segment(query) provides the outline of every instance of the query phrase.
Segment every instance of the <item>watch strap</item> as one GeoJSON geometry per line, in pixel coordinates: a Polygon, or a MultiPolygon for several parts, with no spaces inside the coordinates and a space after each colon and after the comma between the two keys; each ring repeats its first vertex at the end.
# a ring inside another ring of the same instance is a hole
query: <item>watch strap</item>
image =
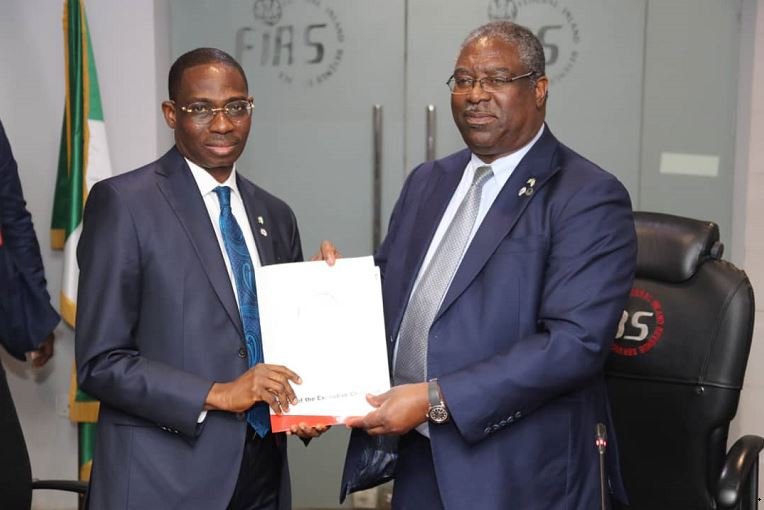
{"type": "Polygon", "coordinates": [[[444,404],[441,396],[439,386],[437,379],[433,379],[428,382],[428,398],[430,407],[444,404]]]}
{"type": "Polygon", "coordinates": [[[441,395],[439,385],[436,379],[434,379],[428,382],[428,392],[429,408],[427,414],[427,418],[431,423],[438,424],[445,423],[449,418],[449,414],[441,395]]]}

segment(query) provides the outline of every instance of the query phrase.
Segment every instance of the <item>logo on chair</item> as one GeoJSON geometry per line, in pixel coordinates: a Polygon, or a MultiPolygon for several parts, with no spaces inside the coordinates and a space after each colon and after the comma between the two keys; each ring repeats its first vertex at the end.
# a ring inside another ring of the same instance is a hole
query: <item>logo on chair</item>
{"type": "Polygon", "coordinates": [[[633,288],[626,308],[623,312],[612,348],[613,353],[625,356],[637,356],[649,352],[659,341],[663,335],[664,331],[665,318],[661,302],[644,289],[633,288]]]}

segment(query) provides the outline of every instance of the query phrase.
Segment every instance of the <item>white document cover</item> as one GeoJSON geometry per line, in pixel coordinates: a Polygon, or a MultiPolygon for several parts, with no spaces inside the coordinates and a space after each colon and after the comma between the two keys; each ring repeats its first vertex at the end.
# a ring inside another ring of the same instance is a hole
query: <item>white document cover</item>
{"type": "Polygon", "coordinates": [[[292,424],[324,425],[342,423],[350,416],[363,416],[373,409],[365,400],[366,393],[378,394],[390,389],[379,270],[370,257],[338,259],[332,268],[322,261],[273,265],[256,268],[256,280],[265,363],[284,365],[299,375],[303,381],[301,385],[292,384],[299,402],[286,413],[278,415],[271,410],[272,431],[288,430],[292,424]]]}

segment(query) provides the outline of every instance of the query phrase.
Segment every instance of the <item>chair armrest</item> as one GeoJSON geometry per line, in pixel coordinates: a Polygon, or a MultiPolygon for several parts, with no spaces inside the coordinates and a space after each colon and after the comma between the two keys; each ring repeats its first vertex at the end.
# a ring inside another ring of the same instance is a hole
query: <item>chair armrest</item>
{"type": "Polygon", "coordinates": [[[716,500],[724,508],[732,508],[740,502],[741,491],[747,480],[751,470],[758,462],[759,453],[764,447],[764,438],[754,435],[747,435],[738,439],[732,446],[727,454],[723,468],[720,474],[716,500]]]}
{"type": "Polygon", "coordinates": [[[83,481],[61,480],[32,480],[32,490],[39,489],[56,490],[79,493],[80,494],[85,494],[88,487],[88,483],[83,481]]]}

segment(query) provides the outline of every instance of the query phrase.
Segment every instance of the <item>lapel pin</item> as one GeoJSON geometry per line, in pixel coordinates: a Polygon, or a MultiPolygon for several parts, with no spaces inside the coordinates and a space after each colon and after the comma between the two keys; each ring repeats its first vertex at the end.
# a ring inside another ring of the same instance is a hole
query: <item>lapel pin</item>
{"type": "Polygon", "coordinates": [[[526,186],[523,186],[518,192],[518,196],[528,196],[528,197],[532,195],[534,191],[534,187],[536,182],[536,178],[529,178],[526,182],[526,186]]]}
{"type": "Polygon", "coordinates": [[[261,228],[260,230],[260,234],[265,237],[269,236],[268,235],[268,233],[265,228],[261,228]]]}
{"type": "Polygon", "coordinates": [[[258,216],[257,219],[258,224],[262,225],[264,224],[264,220],[262,216],[258,216]]]}

